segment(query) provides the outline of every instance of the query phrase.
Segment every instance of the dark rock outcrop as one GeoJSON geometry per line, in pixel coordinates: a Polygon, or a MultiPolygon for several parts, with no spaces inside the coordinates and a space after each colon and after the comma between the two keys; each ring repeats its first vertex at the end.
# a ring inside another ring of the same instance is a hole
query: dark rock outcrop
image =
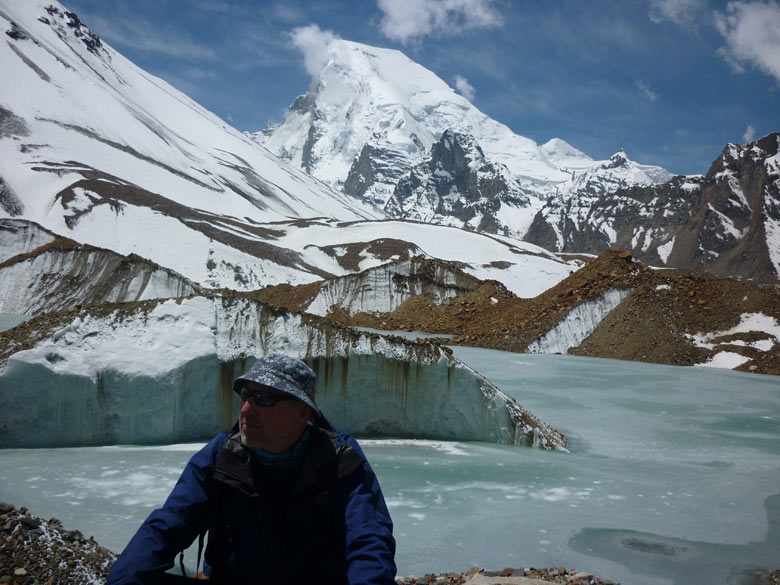
{"type": "Polygon", "coordinates": [[[629,249],[637,259],[648,264],[680,268],[702,269],[717,275],[746,277],[765,282],[776,282],[780,265],[780,164],[778,157],[780,134],[774,133],[748,145],[729,144],[705,176],[689,177],[678,176],[665,183],[646,187],[625,187],[611,193],[602,193],[587,186],[568,199],[553,199],[537,214],[526,236],[526,240],[551,250],[598,254],[609,249],[629,249]]]}
{"type": "Polygon", "coordinates": [[[430,156],[413,168],[397,183],[392,198],[385,209],[403,218],[446,224],[447,217],[459,220],[467,227],[490,233],[507,232],[509,227],[504,225],[495,215],[504,203],[520,208],[528,206],[529,200],[515,180],[503,165],[487,161],[484,153],[474,137],[447,130],[431,149],[430,156]]]}

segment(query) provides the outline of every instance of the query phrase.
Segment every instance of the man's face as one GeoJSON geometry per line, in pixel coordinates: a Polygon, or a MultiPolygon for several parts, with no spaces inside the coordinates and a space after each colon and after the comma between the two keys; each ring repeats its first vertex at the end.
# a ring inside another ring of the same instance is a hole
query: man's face
{"type": "MultiPolygon", "coordinates": [[[[311,408],[300,400],[282,400],[271,406],[262,407],[256,405],[252,400],[242,401],[239,417],[239,426],[242,443],[247,446],[259,449],[271,453],[279,453],[289,450],[298,440],[302,434],[311,415],[311,408]]],[[[282,395],[280,391],[249,381],[244,385],[250,392],[261,391],[282,395]]]]}

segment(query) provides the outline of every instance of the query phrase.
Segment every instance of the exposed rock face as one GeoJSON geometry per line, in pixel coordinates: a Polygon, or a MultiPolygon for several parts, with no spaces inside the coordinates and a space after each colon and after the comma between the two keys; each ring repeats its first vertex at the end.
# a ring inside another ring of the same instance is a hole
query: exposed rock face
{"type": "Polygon", "coordinates": [[[14,217],[22,214],[24,209],[24,205],[11,187],[0,176],[0,208],[6,212],[9,216],[14,217]]]}
{"type": "MultiPolygon", "coordinates": [[[[11,111],[1,106],[0,107],[0,138],[13,137],[24,137],[30,135],[30,128],[22,117],[18,116],[11,111]]],[[[18,32],[18,27],[16,29],[18,32]]]]}
{"type": "Polygon", "coordinates": [[[400,152],[390,148],[365,144],[354,161],[344,182],[343,191],[349,195],[364,200],[383,208],[388,208],[389,200],[399,181],[409,169],[410,165],[404,151],[400,152]]]}
{"type": "Polygon", "coordinates": [[[748,277],[761,281],[775,281],[780,273],[780,157],[778,153],[780,134],[774,133],[748,145],[728,145],[704,177],[678,177],[658,185],[623,187],[611,193],[595,189],[586,180],[576,196],[551,200],[536,216],[525,239],[549,249],[570,252],[600,253],[611,248],[630,250],[638,259],[649,264],[673,267],[704,269],[718,275],[748,277]]]}
{"type": "Polygon", "coordinates": [[[387,203],[385,209],[394,216],[434,223],[447,223],[458,221],[463,226],[491,233],[500,232],[504,235],[518,235],[516,228],[503,222],[496,213],[505,205],[521,209],[529,207],[531,201],[503,164],[488,162],[481,148],[473,136],[447,130],[433,146],[429,157],[415,167],[397,183],[392,197],[387,203]]]}
{"type": "Polygon", "coordinates": [[[87,50],[97,56],[100,56],[100,51],[103,47],[102,43],[99,37],[93,33],[83,24],[75,13],[66,10],[62,10],[54,5],[50,5],[45,9],[49,16],[48,22],[60,37],[65,37],[67,28],[70,29],[71,33],[84,44],[87,50]]]}

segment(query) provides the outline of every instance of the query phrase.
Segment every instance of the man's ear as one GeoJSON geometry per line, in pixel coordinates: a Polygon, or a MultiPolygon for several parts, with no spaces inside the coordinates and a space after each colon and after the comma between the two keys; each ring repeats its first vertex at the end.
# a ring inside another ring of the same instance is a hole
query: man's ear
{"type": "Polygon", "coordinates": [[[300,419],[306,421],[312,418],[313,414],[313,409],[307,404],[301,401],[299,404],[300,406],[299,410],[300,414],[300,419]]]}

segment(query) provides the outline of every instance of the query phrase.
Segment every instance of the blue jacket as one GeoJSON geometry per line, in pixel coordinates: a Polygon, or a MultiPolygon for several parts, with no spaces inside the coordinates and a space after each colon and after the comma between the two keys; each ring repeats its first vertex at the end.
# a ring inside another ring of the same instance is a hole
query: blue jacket
{"type": "Polygon", "coordinates": [[[286,505],[273,505],[278,499],[271,496],[262,473],[247,448],[241,445],[237,432],[221,433],[192,457],[162,508],[155,510],[138,530],[114,565],[106,585],[152,585],[161,582],[163,573],[172,567],[177,553],[185,549],[201,534],[207,531],[206,573],[224,583],[272,585],[276,584],[315,583],[323,585],[394,585],[395,569],[392,523],[376,477],[355,440],[345,433],[315,426],[294,483],[286,496],[286,505]]]}

